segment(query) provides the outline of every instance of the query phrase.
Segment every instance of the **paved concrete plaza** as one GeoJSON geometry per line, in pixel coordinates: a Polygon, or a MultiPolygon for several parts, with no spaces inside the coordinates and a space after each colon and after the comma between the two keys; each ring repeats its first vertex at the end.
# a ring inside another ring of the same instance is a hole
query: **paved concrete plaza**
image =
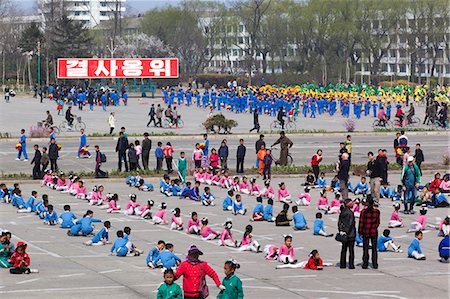
{"type": "MultiPolygon", "coordinates": [[[[210,109],[181,106],[177,108],[185,124],[184,129],[147,129],[146,125],[149,119],[147,115],[152,103],[156,104],[163,103],[160,91],[154,98],[130,98],[128,107],[121,106],[117,107],[109,106],[106,113],[98,105],[90,112],[87,105],[81,112],[77,107],[73,107],[73,114],[80,116],[87,125],[87,135],[94,132],[103,133],[109,133],[107,121],[110,112],[116,111],[116,130],[124,125],[129,133],[141,133],[145,131],[156,132],[174,132],[182,134],[196,134],[205,130],[202,124],[206,119],[210,109]]],[[[50,110],[54,117],[55,126],[63,122],[64,116],[57,116],[55,102],[47,99],[41,104],[38,99],[27,96],[17,96],[8,103],[0,101],[1,116],[0,121],[0,132],[8,132],[19,137],[21,128],[27,128],[46,118],[45,110],[50,110]]],[[[343,122],[346,120],[338,113],[333,117],[323,115],[313,119],[300,116],[297,122],[297,129],[314,130],[339,131],[344,132],[343,122]]],[[[237,133],[248,133],[249,129],[253,127],[253,119],[250,113],[239,114],[222,110],[223,114],[228,118],[238,121],[238,126],[231,131],[237,133]]],[[[373,116],[368,116],[356,121],[356,131],[372,131],[373,116]]],[[[261,130],[270,131],[270,123],[276,118],[264,115],[259,118],[261,130]]],[[[423,121],[425,110],[424,106],[417,106],[415,112],[423,121]]],[[[77,132],[63,134],[70,136],[76,136],[77,132]]]]}
{"type": "MultiPolygon", "coordinates": [[[[340,142],[344,140],[346,133],[329,135],[315,136],[287,135],[295,144],[290,151],[294,160],[294,165],[309,165],[313,154],[320,148],[324,151],[324,158],[322,164],[331,164],[336,162],[340,142]]],[[[394,137],[394,133],[387,135],[375,135],[353,134],[352,142],[353,146],[352,163],[367,163],[367,151],[374,151],[379,148],[387,148],[390,162],[395,162],[392,146],[394,137]]],[[[28,162],[16,161],[17,153],[14,147],[18,140],[13,139],[0,141],[0,155],[1,159],[0,168],[1,173],[31,173],[32,165],[29,164],[33,155],[32,144],[39,144],[41,148],[48,145],[48,139],[28,140],[28,152],[31,158],[28,162]]],[[[79,138],[60,138],[57,142],[62,144],[58,166],[65,171],[95,171],[95,159],[77,159],[76,154],[79,147],[79,138]]],[[[449,139],[437,134],[426,135],[427,132],[411,132],[409,137],[411,145],[421,142],[425,157],[425,163],[442,163],[442,156],[449,147],[449,139]]],[[[246,169],[254,166],[256,157],[254,142],[258,139],[258,134],[250,135],[234,135],[222,136],[213,135],[209,136],[210,144],[210,149],[214,148],[218,149],[223,138],[227,138],[230,153],[228,166],[234,171],[236,166],[236,148],[241,137],[245,139],[247,150],[245,165],[246,169]]],[[[157,141],[162,141],[164,145],[167,141],[171,142],[175,151],[174,157],[178,157],[181,150],[185,152],[190,158],[195,144],[204,140],[200,134],[196,136],[152,136],[152,149],[150,159],[150,169],[156,168],[156,162],[154,151],[157,141]]],[[[106,154],[109,161],[102,166],[105,170],[117,169],[117,156],[115,149],[117,138],[87,138],[92,153],[94,144],[99,145],[102,152],[106,154]]],[[[272,135],[265,138],[266,144],[270,145],[277,139],[279,135],[272,135]]],[[[137,139],[142,141],[143,137],[136,137],[130,136],[128,141],[133,142],[137,139]]],[[[279,149],[272,154],[278,159],[279,149]]]]}
{"type": "MultiPolygon", "coordinates": [[[[144,256],[120,258],[107,256],[110,246],[86,247],[83,243],[88,238],[80,237],[68,237],[62,228],[45,226],[35,215],[20,214],[10,205],[0,204],[0,228],[12,231],[14,242],[24,240],[29,243],[28,252],[31,256],[32,268],[40,269],[38,274],[24,275],[11,275],[4,269],[0,271],[0,298],[156,298],[155,291],[162,280],[161,270],[149,270],[144,263],[148,251],[160,238],[175,244],[175,253],[183,259],[190,244],[197,244],[205,253],[202,258],[210,263],[222,279],[224,261],[232,257],[242,264],[237,274],[242,279],[246,298],[448,298],[450,270],[447,264],[439,263],[437,249],[440,238],[435,230],[426,230],[421,246],[428,260],[418,261],[407,258],[406,250],[414,236],[403,228],[392,229],[392,237],[403,247],[404,253],[379,253],[379,270],[362,270],[359,266],[354,270],[342,270],[334,266],[319,272],[299,269],[275,270],[276,262],[263,260],[265,255],[238,251],[230,248],[219,247],[215,241],[206,242],[184,232],[170,231],[168,226],[155,226],[149,221],[119,214],[112,215],[97,207],[91,207],[85,202],[40,186],[38,182],[23,182],[20,186],[26,199],[32,190],[49,194],[50,203],[56,206],[57,213],[61,212],[64,204],[70,204],[74,213],[80,218],[87,209],[93,209],[97,218],[112,221],[111,240],[115,239],[115,232],[125,226],[132,227],[131,240],[145,252],[144,256]]],[[[121,207],[126,205],[128,193],[137,192],[140,204],[151,198],[157,203],[164,201],[168,203],[168,210],[177,207],[181,208],[183,218],[186,224],[191,211],[197,211],[200,217],[208,217],[213,228],[220,230],[223,222],[228,218],[233,218],[233,235],[240,241],[245,225],[251,223],[248,216],[233,216],[228,212],[222,211],[221,204],[226,190],[212,187],[218,203],[215,207],[203,207],[198,203],[173,197],[168,198],[157,192],[145,193],[136,191],[125,185],[124,180],[88,181],[88,188],[100,183],[105,184],[105,192],[115,192],[119,194],[121,207]]],[[[264,245],[271,244],[282,245],[283,234],[292,233],[296,259],[305,260],[312,249],[318,249],[324,261],[336,264],[339,258],[340,244],[331,238],[313,236],[312,230],[299,232],[287,227],[275,227],[273,223],[252,223],[254,239],[264,245]]],[[[299,184],[304,179],[294,178],[276,178],[272,180],[274,186],[283,179],[294,196],[304,188],[299,184]]],[[[305,215],[311,228],[316,212],[315,204],[318,197],[318,190],[312,190],[312,206],[299,208],[305,215]]],[[[382,219],[379,232],[386,228],[392,209],[392,201],[383,200],[380,208],[382,219]]],[[[336,233],[338,215],[324,215],[327,232],[336,233]]],[[[436,217],[443,217],[448,214],[448,209],[429,209],[427,223],[434,224],[436,217]]],[[[248,209],[253,209],[255,197],[244,196],[244,202],[248,209]]],[[[416,219],[417,215],[401,215],[406,225],[416,219]]],[[[390,173],[391,185],[399,182],[399,173],[390,173]]],[[[217,290],[208,278],[212,299],[217,294],[217,290]]],[[[356,248],[356,263],[361,263],[362,249],[356,248]]],[[[275,202],[274,213],[280,212],[281,204],[275,202]]],[[[423,181],[431,179],[431,173],[425,173],[423,181]]],[[[154,178],[147,181],[158,185],[158,180],[154,178]]],[[[101,224],[97,224],[95,231],[101,229],[101,224]]],[[[351,181],[356,182],[357,178],[353,177],[351,181]]]]}

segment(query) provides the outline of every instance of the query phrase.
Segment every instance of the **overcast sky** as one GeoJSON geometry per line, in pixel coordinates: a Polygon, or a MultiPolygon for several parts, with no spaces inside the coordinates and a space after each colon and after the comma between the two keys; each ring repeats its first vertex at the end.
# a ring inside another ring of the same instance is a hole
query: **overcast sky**
{"type": "MultiPolygon", "coordinates": [[[[182,1],[180,0],[127,0],[127,5],[132,8],[132,13],[140,13],[152,8],[170,5],[175,5],[182,1]]],[[[33,12],[33,8],[36,0],[11,0],[14,6],[25,13],[29,14],[33,12]]]]}

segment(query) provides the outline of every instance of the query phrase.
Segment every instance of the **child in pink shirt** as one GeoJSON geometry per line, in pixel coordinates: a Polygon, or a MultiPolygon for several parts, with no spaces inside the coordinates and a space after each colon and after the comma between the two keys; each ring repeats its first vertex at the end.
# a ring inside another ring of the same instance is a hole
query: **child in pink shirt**
{"type": "Polygon", "coordinates": [[[320,190],[320,198],[318,199],[317,208],[319,210],[328,211],[329,207],[328,202],[328,200],[325,189],[324,188],[321,192],[320,190]]]}
{"type": "Polygon", "coordinates": [[[251,186],[249,182],[248,183],[248,179],[245,175],[242,179],[241,183],[239,183],[239,188],[240,192],[246,194],[250,194],[251,190],[251,186]]]}
{"type": "Polygon", "coordinates": [[[272,199],[276,198],[275,197],[275,192],[273,188],[270,184],[270,180],[266,180],[264,183],[265,187],[261,192],[261,196],[264,197],[272,199]]]}
{"type": "Polygon", "coordinates": [[[178,207],[173,210],[172,211],[171,225],[170,228],[172,230],[183,230],[183,221],[181,215],[181,211],[178,207]]]}
{"type": "Polygon", "coordinates": [[[234,192],[240,192],[240,187],[239,189],[240,181],[240,180],[238,176],[234,176],[232,181],[231,186],[234,192]]]}
{"type": "Polygon", "coordinates": [[[327,214],[339,214],[340,212],[340,204],[341,206],[340,199],[340,195],[341,194],[337,193],[331,203],[329,211],[324,212],[327,214]]]}
{"type": "Polygon", "coordinates": [[[278,252],[279,248],[277,246],[273,245],[267,245],[264,247],[265,259],[266,260],[277,260],[278,258],[278,252]]]}
{"type": "Polygon", "coordinates": [[[127,204],[126,209],[124,213],[126,215],[140,215],[140,205],[137,201],[137,197],[136,194],[130,194],[129,198],[130,198],[129,202],[127,204]]]}
{"type": "Polygon", "coordinates": [[[417,219],[417,220],[411,223],[408,232],[415,232],[421,230],[425,230],[426,226],[426,218],[427,208],[428,207],[424,206],[419,210],[420,214],[417,219]]]}
{"type": "Polygon", "coordinates": [[[251,194],[255,196],[259,196],[261,195],[261,191],[259,185],[257,183],[255,178],[251,178],[250,180],[251,188],[251,194]]]}
{"type": "Polygon", "coordinates": [[[394,210],[392,214],[391,215],[388,226],[390,228],[402,227],[404,226],[402,220],[399,216],[398,212],[400,209],[400,203],[396,203],[392,206],[394,206],[394,210]]]}
{"type": "Polygon", "coordinates": [[[200,220],[199,222],[197,211],[196,213],[195,211],[191,213],[191,217],[188,221],[187,228],[187,233],[190,234],[195,234],[199,235],[200,233],[200,220]]]}
{"type": "Polygon", "coordinates": [[[223,176],[220,178],[219,183],[222,188],[226,188],[227,189],[231,188],[232,184],[231,179],[229,176],[228,171],[224,171],[223,176]]]}
{"type": "Polygon", "coordinates": [[[351,209],[354,214],[355,219],[360,217],[360,199],[358,198],[357,197],[354,201],[353,205],[351,209]]]}
{"type": "Polygon", "coordinates": [[[200,168],[195,172],[194,171],[194,175],[195,181],[200,181],[198,182],[204,183],[203,174],[203,170],[204,169],[200,168]]]}
{"type": "Polygon", "coordinates": [[[150,219],[152,218],[151,211],[152,206],[153,208],[154,202],[153,200],[149,200],[148,199],[147,204],[141,206],[140,211],[141,217],[144,219],[150,219]]]}
{"type": "Polygon", "coordinates": [[[200,235],[202,236],[202,240],[206,241],[207,240],[212,240],[217,238],[218,236],[219,238],[219,233],[213,230],[213,229],[208,226],[208,222],[209,222],[207,217],[205,217],[201,219],[202,226],[200,230],[200,235]]]}
{"type": "Polygon", "coordinates": [[[237,241],[235,241],[232,235],[231,230],[232,226],[232,222],[233,221],[229,220],[224,223],[224,229],[221,233],[220,235],[219,246],[237,247],[237,241]]]}
{"type": "Polygon", "coordinates": [[[279,183],[278,194],[278,200],[285,203],[292,203],[291,198],[291,196],[284,182],[280,182],[282,183],[279,183]]]}
{"type": "Polygon", "coordinates": [[[63,191],[67,190],[67,181],[65,177],[65,174],[61,172],[60,177],[58,177],[57,182],[56,190],[59,191],[63,191]]]}
{"type": "Polygon", "coordinates": [[[78,199],[86,199],[87,197],[86,191],[86,187],[84,186],[84,182],[81,180],[78,181],[78,182],[73,185],[78,185],[78,188],[77,188],[75,197],[78,199]]]}
{"type": "Polygon", "coordinates": [[[101,205],[103,202],[103,197],[102,192],[104,191],[104,187],[101,185],[97,186],[94,186],[92,192],[93,190],[93,192],[90,198],[90,205],[101,205]]]}
{"type": "Polygon", "coordinates": [[[42,181],[41,186],[47,185],[45,186],[52,188],[53,188],[53,178],[51,170],[47,170],[47,171],[44,176],[42,181]]]}
{"type": "Polygon", "coordinates": [[[304,193],[302,193],[298,195],[298,199],[296,202],[297,205],[302,206],[309,206],[311,201],[310,188],[311,187],[307,186],[304,189],[304,193]]]}
{"type": "Polygon", "coordinates": [[[212,183],[212,185],[218,186],[222,185],[220,183],[220,179],[221,179],[219,170],[214,170],[214,174],[211,179],[212,183]]]}
{"type": "Polygon", "coordinates": [[[152,219],[154,224],[166,224],[168,223],[166,219],[166,211],[167,205],[165,202],[161,202],[159,206],[160,210],[156,212],[152,219]]]}
{"type": "Polygon", "coordinates": [[[108,203],[108,206],[107,213],[119,213],[120,211],[121,210],[120,205],[117,204],[118,199],[119,201],[118,194],[113,194],[108,203]]]}
{"type": "Polygon", "coordinates": [[[206,184],[211,185],[212,183],[212,178],[213,176],[210,169],[208,167],[205,172],[203,174],[203,179],[206,184]]]}
{"type": "Polygon", "coordinates": [[[253,229],[252,225],[247,225],[245,229],[245,231],[242,238],[240,246],[239,251],[249,251],[256,252],[256,253],[260,252],[260,244],[256,241],[252,239],[252,235],[251,234],[253,229]]]}
{"type": "Polygon", "coordinates": [[[279,259],[278,257],[279,262],[286,264],[294,264],[298,261],[296,259],[295,261],[294,249],[292,245],[292,235],[285,235],[284,238],[284,244],[279,247],[278,253],[279,259]]]}

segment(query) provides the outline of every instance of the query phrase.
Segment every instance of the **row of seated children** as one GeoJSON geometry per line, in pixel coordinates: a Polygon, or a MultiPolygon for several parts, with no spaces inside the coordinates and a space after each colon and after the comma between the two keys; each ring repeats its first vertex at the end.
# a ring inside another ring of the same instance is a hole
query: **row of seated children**
{"type": "MultiPolygon", "coordinates": [[[[309,170],[305,179],[304,186],[308,186],[312,188],[327,188],[330,190],[339,191],[339,180],[336,174],[328,186],[325,176],[325,172],[320,172],[319,176],[316,181],[316,179],[312,171],[313,170],[309,170]]],[[[354,188],[349,180],[348,187],[349,191],[356,195],[361,194],[368,194],[370,191],[370,187],[365,177],[361,177],[361,181],[357,183],[354,188]]]]}

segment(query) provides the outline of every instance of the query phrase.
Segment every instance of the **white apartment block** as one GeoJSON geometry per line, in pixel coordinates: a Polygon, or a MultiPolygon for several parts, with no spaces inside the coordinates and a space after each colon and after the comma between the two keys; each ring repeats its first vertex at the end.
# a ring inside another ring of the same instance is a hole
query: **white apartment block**
{"type": "Polygon", "coordinates": [[[126,0],[38,0],[41,11],[46,20],[49,17],[53,8],[54,13],[59,14],[65,11],[69,18],[82,22],[87,28],[92,28],[98,25],[103,21],[106,21],[112,19],[116,13],[120,16],[124,15],[126,11],[126,0]]]}
{"type": "MultiPolygon", "coordinates": [[[[429,40],[428,36],[424,35],[416,38],[417,49],[410,49],[407,40],[406,33],[409,29],[396,28],[395,32],[390,32],[387,37],[385,54],[380,63],[380,74],[385,76],[406,77],[411,76],[413,72],[411,68],[410,55],[413,50],[416,54],[416,64],[414,74],[424,79],[432,77],[450,79],[450,50],[449,46],[450,40],[450,28],[448,28],[444,35],[441,43],[436,47],[432,49],[426,45],[429,40]],[[389,48],[386,47],[390,44],[389,48]]],[[[242,23],[237,26],[228,26],[220,31],[225,37],[214,39],[210,46],[212,57],[205,72],[243,74],[246,72],[245,65],[245,50],[248,43],[249,35],[242,23]]],[[[266,57],[267,63],[266,73],[283,73],[283,65],[296,59],[296,55],[297,49],[295,44],[289,44],[278,52],[274,54],[271,53],[266,57]]],[[[351,66],[352,72],[357,76],[370,76],[370,68],[369,59],[361,54],[360,50],[356,46],[355,55],[360,57],[356,65],[351,66]]],[[[258,53],[254,55],[256,67],[252,72],[262,72],[263,68],[263,56],[258,53]]],[[[371,27],[375,32],[379,26],[382,27],[382,21],[371,21],[371,27]]],[[[407,26],[411,20],[406,22],[407,26]]]]}

